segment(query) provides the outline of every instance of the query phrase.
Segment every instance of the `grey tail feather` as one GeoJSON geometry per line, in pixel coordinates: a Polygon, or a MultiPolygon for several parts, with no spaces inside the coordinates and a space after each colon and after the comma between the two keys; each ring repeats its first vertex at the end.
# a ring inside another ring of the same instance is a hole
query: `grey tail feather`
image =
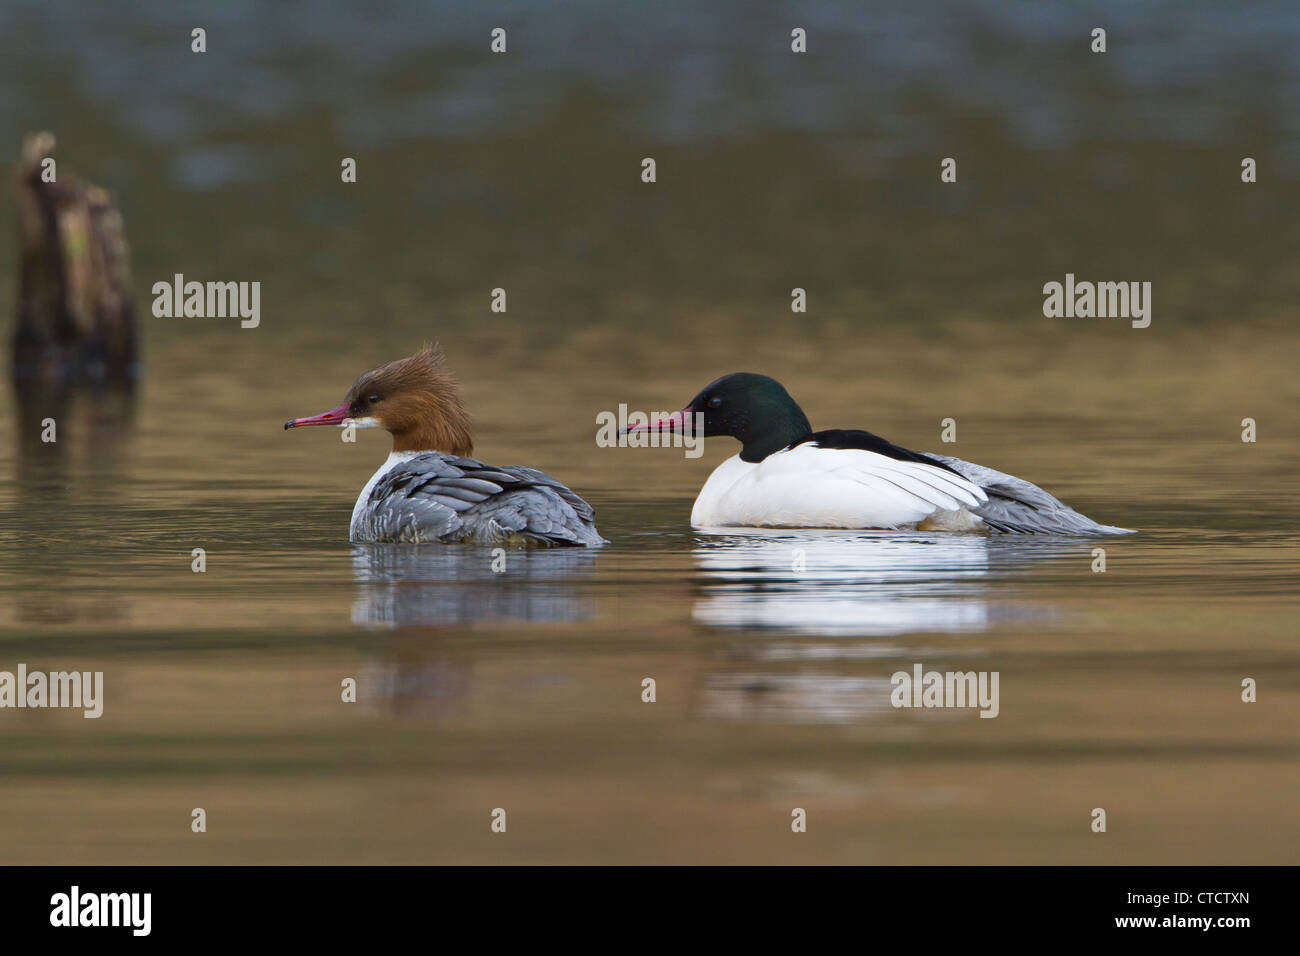
{"type": "Polygon", "coordinates": [[[964,460],[929,453],[928,457],[938,460],[981,487],[989,497],[988,503],[970,510],[991,528],[1004,533],[1039,534],[1062,534],[1088,536],[1101,536],[1131,534],[1136,530],[1101,524],[1083,515],[1032,483],[964,460]]]}

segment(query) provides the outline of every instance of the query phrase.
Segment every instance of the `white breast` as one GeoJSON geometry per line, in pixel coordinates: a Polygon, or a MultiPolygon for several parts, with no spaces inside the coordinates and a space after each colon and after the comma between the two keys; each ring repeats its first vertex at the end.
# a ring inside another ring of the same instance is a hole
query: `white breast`
{"type": "Polygon", "coordinates": [[[362,489],[354,506],[350,524],[350,537],[355,541],[358,537],[358,526],[364,515],[369,497],[375,485],[381,480],[384,475],[394,467],[422,453],[414,451],[392,452],[385,461],[371,477],[362,489]]]}
{"type": "Polygon", "coordinates": [[[917,462],[901,461],[863,449],[823,449],[809,442],[772,454],[759,463],[744,462],[738,455],[722,463],[709,478],[696,500],[691,517],[693,527],[709,527],[896,528],[909,526],[946,512],[961,513],[988,500],[982,489],[965,478],[941,468],[917,462]]]}

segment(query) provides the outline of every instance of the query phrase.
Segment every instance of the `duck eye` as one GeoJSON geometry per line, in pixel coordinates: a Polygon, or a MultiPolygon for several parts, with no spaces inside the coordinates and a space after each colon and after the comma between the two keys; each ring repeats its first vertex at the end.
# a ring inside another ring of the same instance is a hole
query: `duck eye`
{"type": "Polygon", "coordinates": [[[368,398],[368,402],[372,404],[376,403],[380,401],[380,396],[377,394],[371,394],[368,398]]]}
{"type": "Polygon", "coordinates": [[[722,400],[719,396],[714,396],[708,400],[707,405],[712,408],[719,408],[722,404],[722,400]]]}

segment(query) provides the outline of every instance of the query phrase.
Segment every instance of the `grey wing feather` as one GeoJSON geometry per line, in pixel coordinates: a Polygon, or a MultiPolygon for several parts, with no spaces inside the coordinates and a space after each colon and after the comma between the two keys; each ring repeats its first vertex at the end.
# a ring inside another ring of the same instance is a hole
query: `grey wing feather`
{"type": "Polygon", "coordinates": [[[586,521],[591,521],[594,517],[594,509],[583,499],[566,486],[551,476],[538,470],[522,466],[514,466],[509,469],[535,484],[551,488],[571,507],[579,517],[586,521]]]}
{"type": "Polygon", "coordinates": [[[477,460],[428,452],[392,468],[372,489],[367,506],[364,539],[379,541],[453,541],[495,544],[513,539],[532,544],[590,546],[606,543],[593,526],[594,509],[553,477],[531,468],[488,466],[477,460]]]}
{"type": "Polygon", "coordinates": [[[928,457],[943,463],[982,488],[989,497],[988,502],[969,510],[995,529],[1004,532],[1103,535],[1136,533],[1130,529],[1099,524],[1076,511],[1039,487],[1025,480],[956,458],[927,453],[928,457]]]}
{"type": "Polygon", "coordinates": [[[946,510],[957,510],[964,506],[975,507],[987,501],[986,494],[975,483],[928,464],[908,462],[898,462],[892,469],[886,459],[886,463],[876,464],[874,476],[888,481],[906,492],[938,505],[946,510]]]}

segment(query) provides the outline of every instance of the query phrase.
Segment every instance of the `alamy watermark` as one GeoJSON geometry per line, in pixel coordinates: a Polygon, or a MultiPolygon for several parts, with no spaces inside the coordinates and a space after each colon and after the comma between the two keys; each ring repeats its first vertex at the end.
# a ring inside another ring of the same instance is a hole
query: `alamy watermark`
{"type": "Polygon", "coordinates": [[[239,317],[241,328],[256,328],[260,323],[260,281],[214,282],[185,281],[183,274],[176,273],[172,282],[160,281],[153,284],[151,291],[155,297],[152,308],[153,316],[160,318],[218,318],[239,317]]]}
{"type": "Polygon", "coordinates": [[[151,931],[151,893],[83,893],[77,885],[73,885],[68,893],[57,893],[51,896],[50,925],[54,927],[130,927],[134,936],[148,936],[151,931]]]}
{"type": "Polygon", "coordinates": [[[668,447],[685,448],[685,458],[699,458],[703,453],[704,415],[701,411],[687,416],[680,412],[647,413],[639,411],[629,411],[627,404],[619,404],[617,413],[603,410],[597,414],[595,422],[598,427],[596,442],[598,447],[668,447]]]}
{"type": "Polygon", "coordinates": [[[1133,328],[1147,328],[1152,322],[1152,282],[1106,282],[1076,281],[1073,273],[1067,273],[1064,284],[1054,281],[1045,284],[1042,291],[1044,296],[1043,315],[1050,318],[1067,317],[1129,318],[1133,328]]]}
{"type": "Polygon", "coordinates": [[[912,672],[898,671],[891,676],[891,704],[895,708],[979,708],[981,718],[996,718],[1000,712],[999,691],[1000,673],[983,671],[953,672],[923,671],[922,664],[916,663],[912,672]]]}
{"type": "Polygon", "coordinates": [[[36,709],[49,708],[83,708],[83,716],[88,719],[99,718],[103,712],[103,672],[55,671],[50,672],[28,671],[26,663],[19,663],[16,672],[0,671],[0,708],[36,709]]]}

